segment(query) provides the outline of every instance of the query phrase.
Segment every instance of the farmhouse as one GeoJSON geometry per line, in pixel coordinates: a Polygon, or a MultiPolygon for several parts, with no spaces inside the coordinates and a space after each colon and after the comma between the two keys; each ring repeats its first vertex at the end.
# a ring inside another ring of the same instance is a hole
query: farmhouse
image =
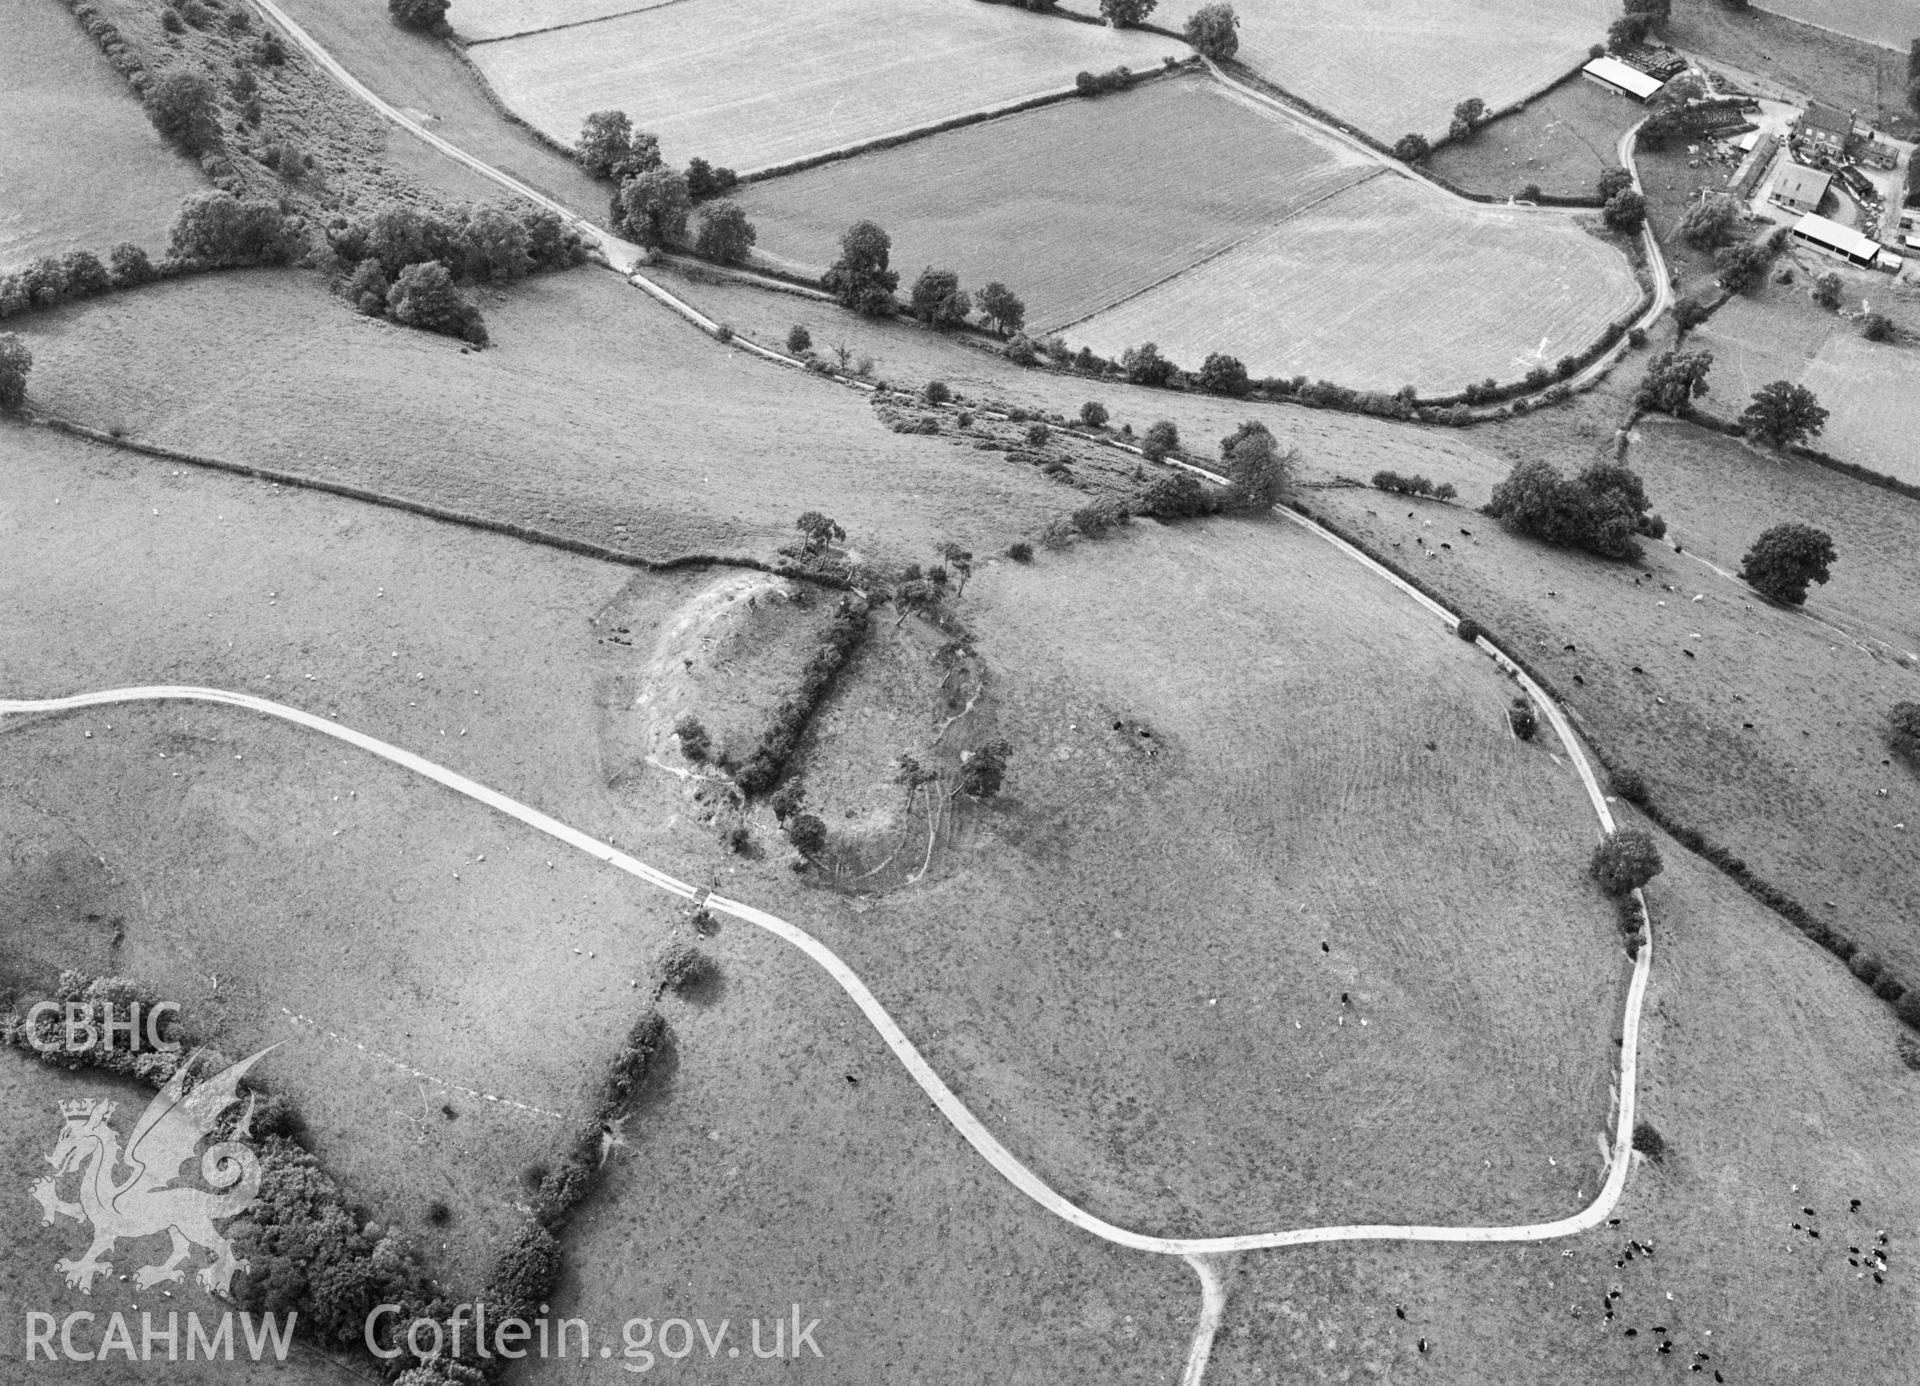
{"type": "MultiPolygon", "coordinates": [[[[1801,218],[1791,230],[1795,237],[1829,253],[1835,254],[1858,266],[1872,268],[1883,259],[1879,243],[1855,230],[1823,217],[1811,214],[1801,218]]],[[[1899,262],[1895,257],[1887,256],[1883,258],[1897,270],[1899,262]]]]}
{"type": "Polygon", "coordinates": [[[1789,162],[1779,171],[1768,198],[1775,204],[1790,211],[1806,213],[1816,212],[1828,189],[1831,179],[1826,173],[1789,162]]]}
{"type": "Polygon", "coordinates": [[[1853,131],[1853,123],[1851,115],[1819,102],[1812,102],[1794,125],[1794,135],[1799,140],[1836,157],[1844,156],[1853,131]]]}
{"type": "Polygon", "coordinates": [[[1662,81],[1610,56],[1603,56],[1590,61],[1581,69],[1587,78],[1605,89],[1630,96],[1643,102],[1649,99],[1665,85],[1662,81]]]}

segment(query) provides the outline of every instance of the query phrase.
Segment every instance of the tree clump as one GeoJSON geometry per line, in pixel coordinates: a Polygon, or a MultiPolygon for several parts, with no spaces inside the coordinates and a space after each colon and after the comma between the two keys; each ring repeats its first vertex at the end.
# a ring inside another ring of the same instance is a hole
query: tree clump
{"type": "Polygon", "coordinates": [[[1196,382],[1201,389],[1209,393],[1238,398],[1246,396],[1251,391],[1251,382],[1245,365],[1236,357],[1216,352],[1208,355],[1203,363],[1196,382]]]}
{"type": "Polygon", "coordinates": [[[1229,481],[1229,498],[1236,508],[1251,511],[1266,511],[1279,503],[1289,483],[1296,458],[1291,450],[1283,452],[1266,424],[1249,420],[1221,441],[1220,452],[1229,481]]]}
{"type": "Polygon", "coordinates": [[[1412,164],[1425,160],[1431,153],[1431,143],[1425,136],[1416,132],[1409,132],[1398,139],[1393,146],[1392,152],[1395,158],[1405,163],[1412,164]]]}
{"type": "Polygon", "coordinates": [[[429,32],[436,32],[445,24],[445,16],[450,6],[450,0],[388,0],[388,8],[393,19],[404,27],[429,32]]]}
{"type": "Polygon", "coordinates": [[[962,325],[972,312],[972,297],[961,287],[956,272],[926,267],[915,282],[910,292],[910,309],[914,317],[924,325],[937,329],[962,325]]]}
{"type": "Polygon", "coordinates": [[[1134,26],[1144,22],[1156,7],[1158,0],[1100,0],[1099,10],[1100,16],[1115,28],[1134,26]]]}
{"type": "Polygon", "coordinates": [[[1831,566],[1838,558],[1830,534],[1811,526],[1791,522],[1772,527],[1757,538],[1743,558],[1739,576],[1759,593],[1782,604],[1804,605],[1810,582],[1824,585],[1829,579],[1831,566]]]}
{"type": "Polygon", "coordinates": [[[1708,393],[1707,377],[1714,359],[1710,351],[1687,353],[1669,349],[1652,360],[1636,395],[1636,407],[1682,417],[1690,415],[1694,398],[1708,393]]]}
{"type": "Polygon", "coordinates": [[[982,318],[998,335],[1007,336],[1020,331],[1024,324],[1026,310],[1023,302],[1002,283],[995,281],[989,283],[978,294],[978,305],[982,318]]]}
{"type": "Polygon", "coordinates": [[[187,153],[198,156],[214,148],[219,140],[214,88],[207,78],[196,71],[173,69],[163,74],[147,88],[146,104],[149,117],[158,132],[187,153]]]}
{"type": "Polygon", "coordinates": [[[610,209],[615,230],[652,249],[684,244],[692,205],[685,174],[663,166],[625,177],[610,209]]]}
{"type": "Polygon", "coordinates": [[[1135,347],[1128,347],[1122,353],[1120,365],[1128,383],[1157,387],[1166,386],[1177,370],[1175,364],[1161,355],[1156,344],[1150,341],[1135,347]]]}
{"type": "Polygon", "coordinates": [[[1482,98],[1474,97],[1459,102],[1454,109],[1448,133],[1450,139],[1456,142],[1466,140],[1485,119],[1486,105],[1482,98]]]}
{"type": "Polygon", "coordinates": [[[33,363],[32,353],[25,343],[14,333],[0,334],[0,410],[18,411],[24,403],[27,379],[33,363]]]}
{"type": "Polygon", "coordinates": [[[437,260],[408,265],[393,282],[387,297],[387,314],[394,322],[434,333],[460,338],[476,346],[485,346],[489,339],[480,310],[460,294],[447,267],[437,260]]]}
{"type": "Polygon", "coordinates": [[[960,778],[960,791],[975,799],[988,800],[997,796],[1001,790],[1013,750],[1011,743],[1003,739],[997,739],[973,750],[963,759],[960,778]]]}
{"type": "Polygon", "coordinates": [[[1890,742],[1895,751],[1910,758],[1920,760],[1920,702],[1902,701],[1893,705],[1889,714],[1892,730],[1890,742]]]}
{"type": "Polygon", "coordinates": [[[620,182],[629,177],[662,168],[663,162],[657,135],[634,131],[630,118],[622,111],[607,110],[592,113],[587,117],[575,146],[575,157],[590,174],[620,182]]]}
{"type": "Polygon", "coordinates": [[[1664,530],[1664,523],[1651,513],[1641,478],[1627,467],[1613,462],[1593,462],[1570,480],[1545,461],[1517,463],[1506,479],[1497,485],[1484,511],[1515,531],[1555,545],[1578,548],[1615,560],[1636,557],[1640,551],[1634,537],[1664,530]]]}
{"type": "Polygon", "coordinates": [[[723,200],[703,209],[694,247],[699,256],[724,264],[744,263],[757,240],[757,231],[738,204],[730,200],[723,200]]]}
{"type": "Polygon", "coordinates": [[[1629,828],[1617,831],[1596,847],[1590,862],[1589,873],[1607,895],[1618,898],[1644,886],[1663,870],[1663,863],[1651,835],[1642,829],[1629,828]]]}

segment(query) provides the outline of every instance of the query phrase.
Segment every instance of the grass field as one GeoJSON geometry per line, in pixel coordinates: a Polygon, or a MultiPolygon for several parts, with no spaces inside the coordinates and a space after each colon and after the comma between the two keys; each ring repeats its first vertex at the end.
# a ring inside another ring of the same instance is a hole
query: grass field
{"type": "Polygon", "coordinates": [[[36,361],[30,395],[38,406],[142,439],[364,484],[654,556],[741,551],[765,557],[793,538],[793,517],[811,507],[834,513],[864,551],[922,558],[944,538],[987,552],[1085,503],[1081,494],[994,454],[887,432],[859,394],[798,373],[774,370],[714,343],[611,274],[585,269],[481,295],[496,346],[469,356],[456,342],[357,317],[310,277],[270,272],[212,276],[25,319],[36,361]]]}
{"type": "Polygon", "coordinates": [[[449,12],[458,39],[467,44],[480,43],[529,32],[585,23],[677,3],[685,0],[474,0],[462,3],[458,11],[449,12]]]}
{"type": "Polygon", "coordinates": [[[1410,383],[1427,394],[1456,388],[1488,376],[1507,381],[1581,350],[1639,300],[1639,289],[1624,256],[1557,214],[1474,208],[1404,179],[1383,177],[1356,187],[1148,292],[1064,331],[1069,341],[1114,358],[1128,345],[1152,339],[1173,360],[1193,370],[1210,351],[1230,351],[1258,376],[1305,374],[1358,388],[1393,390],[1410,383]]]}
{"type": "Polygon", "coordinates": [[[1602,171],[1619,167],[1618,142],[1622,133],[1645,116],[1645,108],[1625,97],[1612,94],[1576,75],[1515,113],[1482,127],[1470,140],[1444,145],[1430,159],[1431,170],[1466,190],[1507,197],[1532,184],[1551,195],[1591,195],[1602,171]]]}
{"type": "MultiPolygon", "coordinates": [[[[1742,296],[1728,303],[1697,331],[1700,343],[1715,354],[1708,407],[1725,417],[1738,414],[1754,391],[1781,378],[1808,386],[1831,413],[1826,430],[1813,444],[1837,457],[1920,485],[1920,465],[1910,441],[1920,420],[1920,353],[1898,345],[1869,343],[1859,336],[1857,322],[1812,304],[1804,290],[1770,285],[1757,297],[1742,296]]],[[[1884,292],[1883,280],[1846,273],[1850,287],[1884,292]]],[[[1802,255],[1802,283],[1828,265],[1802,255]]]]}
{"type": "MultiPolygon", "coordinates": [[[[1323,544],[1276,522],[1234,521],[1178,530],[1142,523],[1119,537],[979,574],[955,608],[975,633],[989,679],[973,717],[1020,748],[1003,805],[964,829],[924,884],[873,894],[856,914],[829,910],[769,872],[754,887],[824,930],[993,1128],[1069,1196],[1126,1225],[1190,1236],[1324,1221],[1544,1215],[1592,1195],[1624,956],[1583,865],[1598,831],[1568,766],[1505,731],[1509,684],[1443,628],[1323,544]],[[1149,727],[1156,756],[1141,755],[1135,725],[1149,727]]],[[[876,641],[823,709],[802,773],[836,830],[857,830],[900,804],[891,763],[903,751],[929,760],[938,704],[910,719],[896,694],[924,658],[876,641]]]]}
{"type": "Polygon", "coordinates": [[[1910,1380],[1920,1368],[1909,1308],[1916,1285],[1916,1077],[1893,1056],[1898,1023],[1833,961],[1711,871],[1664,842],[1669,869],[1650,891],[1661,934],[1643,1030],[1643,1110],[1669,1147],[1662,1163],[1637,1162],[1613,1227],[1537,1247],[1351,1246],[1244,1256],[1236,1262],[1212,1370],[1214,1379],[1236,1381],[1420,1380],[1467,1386],[1488,1382],[1713,1382],[1736,1384],[1910,1380]],[[1848,1260],[1850,1246],[1869,1249],[1882,1229],[1890,1236],[1884,1285],[1848,1260]],[[1622,1265],[1630,1238],[1655,1248],[1622,1265]]]}
{"type": "Polygon", "coordinates": [[[1238,98],[1208,77],[1196,76],[1158,82],[1120,97],[1063,103],[753,185],[740,200],[761,233],[757,251],[771,261],[817,276],[837,257],[839,237],[856,217],[873,218],[893,236],[893,261],[908,286],[924,264],[954,269],[973,288],[1000,279],[1023,297],[1033,329],[1074,321],[1178,272],[1374,171],[1374,166],[1307,127],[1238,98]]]}
{"type": "Polygon", "coordinates": [[[760,0],[687,0],[629,16],[477,47],[471,55],[508,105],[550,136],[571,144],[590,111],[623,108],[638,128],[656,133],[669,160],[677,165],[696,155],[745,172],[1070,86],[1078,69],[1155,68],[1163,56],[1186,57],[1185,45],[1148,34],[1065,23],[1015,9],[937,0],[837,0],[797,7],[760,0]]]}
{"type": "Polygon", "coordinates": [[[165,248],[167,227],[183,197],[206,186],[198,168],[166,146],[148,121],[135,94],[66,9],[48,0],[34,0],[11,8],[6,44],[0,46],[0,125],[8,134],[0,143],[0,270],[13,268],[40,255],[84,247],[103,257],[117,243],[129,239],[156,255],[165,248]]]}
{"type": "MultiPolygon", "coordinates": [[[[1759,95],[1785,94],[1802,102],[1811,97],[1860,114],[1861,119],[1910,140],[1920,125],[1905,104],[1904,50],[1912,34],[1899,37],[1901,52],[1768,13],[1757,4],[1742,13],[1731,12],[1717,0],[1675,0],[1668,30],[1669,43],[1744,82],[1759,95]]],[[[1793,4],[1820,5],[1825,0],[1778,0],[1767,7],[1784,11],[1793,4]]]]}
{"type": "MultiPolygon", "coordinates": [[[[1334,0],[1249,0],[1237,7],[1242,21],[1239,60],[1270,80],[1389,144],[1409,130],[1436,137],[1444,133],[1457,102],[1478,95],[1493,110],[1542,89],[1584,63],[1589,45],[1601,40],[1617,9],[1601,0],[1447,0],[1438,4],[1401,0],[1360,8],[1334,0]]],[[[1177,29],[1182,18],[1162,19],[1177,29]]],[[[1184,4],[1178,15],[1199,7],[1184,4]]]]}
{"type": "MultiPolygon", "coordinates": [[[[1715,434],[1651,417],[1640,425],[1629,458],[1683,551],[1650,544],[1640,565],[1610,564],[1539,546],[1468,518],[1477,540],[1419,568],[1447,601],[1513,642],[1567,694],[1569,705],[1620,760],[1644,773],[1659,803],[1716,839],[1845,933],[1920,977],[1920,945],[1910,925],[1920,899],[1907,863],[1920,814],[1920,781],[1887,759],[1886,714],[1893,702],[1920,696],[1920,672],[1897,661],[1920,650],[1920,571],[1911,554],[1917,504],[1809,463],[1782,461],[1715,434]],[[1771,608],[1729,577],[1758,533],[1786,519],[1809,523],[1832,533],[1840,556],[1829,585],[1815,588],[1803,613],[1771,608]]],[[[1388,509],[1366,492],[1325,490],[1319,503],[1377,544],[1410,553],[1416,518],[1458,515],[1416,503],[1388,509]]],[[[1433,474],[1460,484],[1464,504],[1478,505],[1505,463],[1472,472],[1436,459],[1433,474]]],[[[1598,436],[1587,456],[1569,448],[1556,456],[1560,466],[1575,468],[1604,447],[1598,436]]],[[[1537,434],[1512,455],[1542,456],[1537,434]]]]}
{"type": "Polygon", "coordinates": [[[1900,0],[1768,0],[1762,9],[1787,18],[1833,30],[1845,35],[1904,53],[1920,28],[1920,24],[1909,5],[1900,0]]]}

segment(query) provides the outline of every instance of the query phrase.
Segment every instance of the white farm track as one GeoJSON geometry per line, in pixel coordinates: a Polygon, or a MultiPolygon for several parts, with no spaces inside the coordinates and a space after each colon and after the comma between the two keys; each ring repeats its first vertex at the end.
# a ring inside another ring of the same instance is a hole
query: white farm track
{"type": "MultiPolygon", "coordinates": [[[[1605,1182],[1590,1205],[1552,1221],[1508,1226],[1357,1224],[1293,1228],[1210,1237],[1170,1238],[1139,1232],[1105,1221],[1065,1198],[1006,1148],[954,1094],[855,972],[819,940],[786,921],[752,906],[697,888],[541,812],[417,754],[307,711],[244,693],[184,685],[111,689],[42,699],[0,699],[0,731],[34,717],[122,703],[182,700],[227,705],[282,720],[330,737],[417,773],[663,891],[761,928],[804,953],[837,983],[952,1127],[1004,1179],[1050,1214],[1118,1247],[1186,1259],[1199,1277],[1204,1299],[1181,1386],[1201,1386],[1226,1301],[1219,1261],[1238,1253],[1342,1241],[1473,1243],[1539,1242],[1576,1235],[1601,1226],[1619,1203],[1632,1166],[1640,1024],[1653,956],[1651,936],[1638,952],[1623,1009],[1614,1127],[1605,1182]]],[[[612,267],[709,334],[720,335],[718,324],[634,270],[646,253],[432,133],[375,95],[270,0],[252,0],[258,9],[349,90],[386,118],[472,170],[562,217],[601,247],[612,267]]],[[[1603,834],[1616,828],[1606,798],[1565,714],[1529,676],[1483,639],[1478,645],[1516,679],[1551,723],[1591,802],[1603,834]]],[[[1458,618],[1361,551],[1307,518],[1282,508],[1282,516],[1345,553],[1452,627],[1458,618]]],[[[800,364],[778,352],[733,337],[733,345],[784,367],[800,364]]],[[[1649,238],[1655,282],[1663,287],[1666,276],[1649,238]]],[[[1648,320],[1665,308],[1665,293],[1658,295],[1648,320]]]]}

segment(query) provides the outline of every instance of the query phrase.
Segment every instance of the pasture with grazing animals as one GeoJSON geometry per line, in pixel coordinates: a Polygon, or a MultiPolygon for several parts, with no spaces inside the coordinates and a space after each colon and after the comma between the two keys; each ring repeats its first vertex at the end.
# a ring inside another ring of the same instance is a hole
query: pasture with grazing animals
{"type": "MultiPolygon", "coordinates": [[[[1389,144],[1410,131],[1436,139],[1445,133],[1456,103],[1477,96],[1493,111],[1546,88],[1585,62],[1590,44],[1602,40],[1619,7],[1608,0],[1397,0],[1359,7],[1342,0],[1239,0],[1235,7],[1241,20],[1238,61],[1268,80],[1389,144]]],[[[1177,29],[1192,6],[1176,7],[1164,21],[1177,29]]]]}
{"type": "Polygon", "coordinates": [[[1161,80],[1125,94],[1060,103],[751,185],[738,198],[761,232],[757,250],[764,260],[817,277],[839,254],[839,238],[855,217],[873,219],[892,236],[892,263],[910,279],[923,264],[953,269],[970,290],[1001,280],[1024,299],[1030,333],[1069,323],[1150,286],[1376,172],[1375,166],[1313,129],[1240,97],[1204,75],[1161,80]]]}
{"type": "Polygon", "coordinates": [[[744,173],[1073,87],[1075,72],[1126,65],[1143,72],[1188,54],[1185,45],[1136,30],[1112,30],[1051,20],[1010,7],[932,0],[828,0],[796,6],[757,0],[685,0],[679,3],[547,33],[479,45],[470,54],[507,105],[545,134],[571,145],[591,111],[623,109],[640,129],[656,133],[668,160],[677,165],[696,155],[744,173]]]}
{"type": "Polygon", "coordinates": [[[105,260],[111,246],[130,240],[157,258],[166,245],[166,230],[182,198],[207,186],[195,164],[169,147],[149,122],[135,94],[72,15],[49,0],[10,7],[0,56],[0,210],[0,270],[14,269],[38,256],[86,248],[105,260]]]}
{"type": "Polygon", "coordinates": [[[1069,342],[1115,359],[1129,345],[1152,339],[1165,355],[1191,370],[1212,350],[1234,353],[1256,376],[1306,375],[1361,389],[1393,391],[1408,383],[1426,395],[1453,391],[1487,377],[1507,382],[1584,350],[1613,322],[1630,316],[1642,294],[1631,268],[1618,250],[1583,231],[1563,213],[1476,207],[1404,178],[1381,177],[1359,185],[1130,300],[1061,330],[1069,342]]]}

